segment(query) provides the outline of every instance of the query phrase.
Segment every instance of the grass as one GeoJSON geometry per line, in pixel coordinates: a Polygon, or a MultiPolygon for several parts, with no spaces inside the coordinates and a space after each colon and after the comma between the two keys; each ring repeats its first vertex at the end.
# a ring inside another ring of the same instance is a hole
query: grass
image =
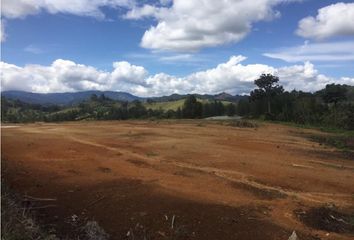
{"type": "Polygon", "coordinates": [[[319,130],[323,132],[337,134],[341,134],[350,136],[354,136],[354,130],[347,130],[334,127],[323,126],[319,125],[304,124],[300,124],[291,122],[275,121],[261,120],[258,119],[254,121],[260,122],[273,123],[274,123],[297,128],[308,129],[312,129],[319,130]]]}
{"type": "Polygon", "coordinates": [[[241,128],[258,128],[259,125],[256,123],[252,121],[246,120],[234,120],[230,121],[226,121],[226,125],[229,126],[241,128]]]}
{"type": "Polygon", "coordinates": [[[43,230],[37,222],[32,212],[30,212],[28,208],[24,208],[21,203],[14,194],[10,192],[8,188],[2,184],[1,209],[1,239],[12,240],[42,239],[45,240],[56,240],[58,239],[55,235],[43,230]]]}
{"type": "Polygon", "coordinates": [[[256,122],[260,123],[262,122],[279,124],[296,128],[303,129],[310,129],[317,130],[324,133],[323,134],[319,133],[318,134],[314,133],[310,133],[302,132],[303,135],[310,140],[329,147],[333,147],[339,150],[346,155],[350,156],[354,155],[354,130],[346,130],[338,128],[332,127],[304,124],[300,124],[289,122],[258,120],[257,118],[256,122]]]}
{"type": "MultiPolygon", "coordinates": [[[[176,111],[179,107],[182,108],[184,103],[185,99],[181,99],[179,100],[174,101],[158,102],[148,103],[144,103],[144,106],[148,109],[156,110],[161,109],[166,111],[167,110],[172,110],[176,111]]],[[[204,103],[206,103],[210,100],[204,99],[198,99],[199,102],[204,103]]],[[[232,102],[224,101],[220,101],[225,105],[226,105],[232,102]]]]}
{"type": "Polygon", "coordinates": [[[343,151],[350,151],[348,152],[354,151],[354,136],[340,134],[322,135],[311,134],[307,137],[311,140],[327,146],[333,147],[343,151]]]}
{"type": "Polygon", "coordinates": [[[173,101],[161,102],[145,103],[144,106],[148,109],[156,110],[160,109],[165,110],[172,110],[176,111],[180,106],[181,109],[184,103],[184,99],[180,99],[182,100],[173,101]]]}

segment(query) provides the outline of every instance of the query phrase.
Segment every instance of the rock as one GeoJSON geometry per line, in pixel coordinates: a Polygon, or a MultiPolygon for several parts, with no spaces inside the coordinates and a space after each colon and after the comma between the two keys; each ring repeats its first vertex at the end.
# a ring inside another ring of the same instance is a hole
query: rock
{"type": "Polygon", "coordinates": [[[296,233],[294,230],[291,235],[288,239],[289,240],[299,240],[299,238],[298,238],[296,233]]]}

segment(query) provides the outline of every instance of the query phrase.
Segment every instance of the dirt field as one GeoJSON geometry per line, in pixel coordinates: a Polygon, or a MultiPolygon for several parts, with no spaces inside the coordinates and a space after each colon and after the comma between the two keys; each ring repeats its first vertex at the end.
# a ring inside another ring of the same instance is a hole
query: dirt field
{"type": "Polygon", "coordinates": [[[54,198],[52,205],[38,211],[46,226],[54,226],[58,233],[70,235],[75,229],[75,224],[94,219],[109,233],[112,239],[131,239],[133,232],[137,236],[143,233],[153,239],[198,239],[287,240],[294,229],[302,240],[328,239],[345,240],[353,239],[354,187],[354,161],[343,157],[334,150],[305,139],[300,132],[314,132],[314,130],[306,130],[277,125],[265,124],[256,129],[231,127],[207,122],[191,121],[182,122],[174,121],[125,121],[121,122],[89,122],[54,124],[33,124],[2,128],[2,173],[7,184],[17,192],[40,198],[54,198]]]}

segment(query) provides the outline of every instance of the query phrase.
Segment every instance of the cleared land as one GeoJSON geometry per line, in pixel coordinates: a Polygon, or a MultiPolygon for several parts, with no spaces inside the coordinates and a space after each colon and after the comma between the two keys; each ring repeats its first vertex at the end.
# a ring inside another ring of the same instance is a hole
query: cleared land
{"type": "Polygon", "coordinates": [[[200,239],[287,240],[294,229],[302,239],[327,239],[346,240],[353,239],[354,187],[354,161],[331,149],[304,138],[303,134],[322,133],[279,125],[264,124],[258,128],[241,128],[200,121],[125,121],[121,122],[89,122],[54,124],[31,124],[2,128],[2,171],[4,179],[10,187],[23,195],[27,194],[33,197],[57,199],[50,206],[39,210],[39,215],[46,225],[53,226],[62,234],[72,234],[77,223],[94,219],[110,234],[112,239],[131,239],[132,234],[148,235],[152,239],[200,239]]]}

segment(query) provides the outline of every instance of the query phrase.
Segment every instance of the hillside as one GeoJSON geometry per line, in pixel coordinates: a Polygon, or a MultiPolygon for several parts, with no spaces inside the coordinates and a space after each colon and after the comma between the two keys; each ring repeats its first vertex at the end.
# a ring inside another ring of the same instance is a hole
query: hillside
{"type": "MultiPolygon", "coordinates": [[[[149,99],[155,102],[165,102],[176,101],[181,100],[186,98],[190,94],[174,94],[167,96],[142,98],[126,92],[104,91],[88,91],[76,92],[54,93],[36,93],[20,91],[4,91],[0,94],[8,99],[15,100],[20,100],[20,101],[32,104],[51,105],[74,105],[79,103],[90,98],[94,94],[98,96],[103,94],[107,97],[113,100],[118,101],[124,101],[131,102],[135,100],[146,101],[149,99]]],[[[242,99],[246,99],[248,96],[233,96],[229,94],[225,93],[222,93],[214,95],[208,95],[194,94],[198,99],[209,100],[216,100],[232,102],[237,102],[242,99]]],[[[169,107],[166,109],[175,109],[170,107],[169,107]]],[[[174,104],[166,104],[169,106],[174,104]]]]}
{"type": "MultiPolygon", "coordinates": [[[[175,112],[178,108],[182,108],[185,100],[185,98],[183,98],[178,100],[172,101],[166,101],[154,102],[148,101],[144,103],[144,106],[148,109],[157,110],[161,109],[165,111],[170,110],[174,110],[175,112]]],[[[203,104],[212,102],[215,100],[211,99],[204,99],[198,98],[197,100],[203,104]]],[[[225,106],[231,103],[233,103],[229,101],[221,101],[223,104],[225,106]]]]}
{"type": "MultiPolygon", "coordinates": [[[[249,96],[237,95],[233,95],[224,92],[217,94],[213,95],[207,94],[193,94],[193,95],[199,99],[204,100],[216,100],[232,102],[237,102],[240,100],[249,98],[247,97],[249,96]]],[[[183,99],[192,94],[172,94],[173,95],[158,97],[154,97],[148,98],[151,100],[155,102],[162,102],[175,101],[183,99]]]]}
{"type": "Polygon", "coordinates": [[[8,99],[17,100],[28,103],[32,104],[51,105],[73,105],[81,102],[90,98],[94,94],[98,96],[102,94],[109,98],[113,100],[122,101],[126,101],[130,102],[136,100],[142,100],[142,98],[133,95],[129,93],[124,92],[104,91],[90,91],[76,92],[68,93],[70,92],[62,93],[49,93],[45,94],[41,93],[37,93],[18,91],[5,91],[0,94],[8,99]]]}

